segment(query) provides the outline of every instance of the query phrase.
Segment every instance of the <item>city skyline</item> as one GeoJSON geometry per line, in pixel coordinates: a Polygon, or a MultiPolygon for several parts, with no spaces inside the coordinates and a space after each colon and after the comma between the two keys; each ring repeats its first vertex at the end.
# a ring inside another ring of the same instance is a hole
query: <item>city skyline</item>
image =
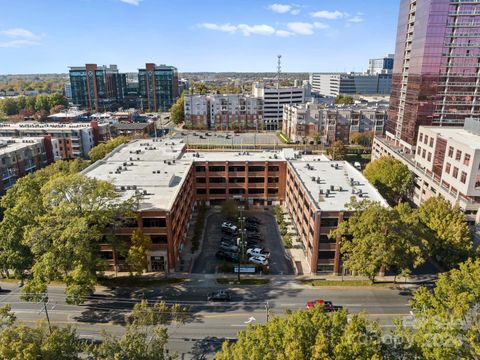
{"type": "Polygon", "coordinates": [[[146,62],[175,65],[181,72],[209,71],[268,72],[275,70],[276,54],[283,54],[282,68],[286,72],[340,71],[366,71],[369,58],[380,57],[394,50],[399,1],[384,2],[376,0],[365,3],[349,0],[336,4],[306,0],[299,2],[267,1],[249,1],[223,3],[213,0],[196,3],[156,2],[152,0],[74,0],[67,3],[51,0],[40,3],[30,0],[11,2],[0,0],[6,16],[0,24],[0,74],[50,73],[66,73],[69,66],[81,63],[116,64],[124,71],[133,71],[146,62]]]}

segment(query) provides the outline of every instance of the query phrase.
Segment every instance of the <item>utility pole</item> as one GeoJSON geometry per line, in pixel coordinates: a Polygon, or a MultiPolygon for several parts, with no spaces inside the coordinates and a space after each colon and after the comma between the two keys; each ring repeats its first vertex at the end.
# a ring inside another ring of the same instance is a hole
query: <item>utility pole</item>
{"type": "Polygon", "coordinates": [[[48,295],[46,294],[44,294],[41,301],[43,302],[44,309],[46,316],[50,333],[51,335],[52,331],[51,325],[48,313],[47,306],[46,306],[48,302],[48,295]]]}
{"type": "MultiPolygon", "coordinates": [[[[280,84],[281,64],[281,59],[282,55],[277,55],[277,85],[276,83],[277,91],[277,122],[276,127],[278,131],[279,118],[278,113],[278,112],[280,108],[280,84]]],[[[282,117],[283,115],[283,108],[282,110],[282,117]]]]}
{"type": "Polygon", "coordinates": [[[265,305],[266,313],[266,322],[270,321],[269,320],[269,313],[270,309],[268,299],[265,305]]]}

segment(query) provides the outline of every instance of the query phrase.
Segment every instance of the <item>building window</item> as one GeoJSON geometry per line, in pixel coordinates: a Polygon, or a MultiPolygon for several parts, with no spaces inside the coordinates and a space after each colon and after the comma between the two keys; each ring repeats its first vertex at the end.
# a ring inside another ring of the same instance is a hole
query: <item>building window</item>
{"type": "Polygon", "coordinates": [[[264,180],[266,180],[262,177],[249,177],[248,180],[249,183],[264,183],[264,180]]]}
{"type": "Polygon", "coordinates": [[[269,188],[268,190],[268,194],[271,195],[277,195],[278,193],[278,189],[276,188],[269,188]]]}
{"type": "Polygon", "coordinates": [[[222,188],[214,188],[209,190],[210,194],[226,194],[226,189],[222,188]]]}
{"type": "Polygon", "coordinates": [[[226,178],[224,177],[210,177],[209,180],[210,183],[226,183],[226,178]]]}
{"type": "Polygon", "coordinates": [[[206,183],[206,178],[204,177],[197,177],[196,180],[197,183],[206,183]]]}
{"type": "Polygon", "coordinates": [[[230,177],[229,179],[229,183],[245,183],[245,178],[241,177],[230,177]]]}
{"type": "Polygon", "coordinates": [[[319,251],[318,254],[318,259],[334,259],[335,257],[335,251],[319,251]]]}
{"type": "Polygon", "coordinates": [[[197,188],[196,191],[197,194],[201,195],[206,194],[206,189],[202,188],[197,188]]]}
{"type": "Polygon", "coordinates": [[[428,143],[428,138],[430,138],[426,135],[425,134],[424,143],[425,144],[427,145],[428,143]]]}
{"type": "Polygon", "coordinates": [[[463,171],[461,173],[461,177],[460,179],[461,183],[465,184],[466,183],[467,173],[463,171]]]}
{"type": "Polygon", "coordinates": [[[277,177],[268,177],[268,183],[279,183],[279,178],[277,177]]]}
{"type": "Polygon", "coordinates": [[[462,152],[459,150],[456,151],[456,155],[455,159],[458,161],[459,161],[461,160],[462,152]]]}
{"type": "Polygon", "coordinates": [[[422,151],[422,158],[424,158],[425,160],[426,156],[426,151],[424,148],[422,151]]]}
{"type": "Polygon", "coordinates": [[[323,227],[336,227],[338,224],[338,218],[321,218],[320,222],[320,226],[323,227]]]}
{"type": "Polygon", "coordinates": [[[419,142],[422,142],[423,140],[423,133],[420,133],[419,136],[419,142]]]}
{"type": "Polygon", "coordinates": [[[417,148],[417,154],[419,154],[420,156],[421,152],[421,148],[419,145],[417,148]]]}
{"type": "Polygon", "coordinates": [[[241,172],[245,171],[245,166],[229,166],[229,171],[232,172],[241,172]]]}
{"type": "Polygon", "coordinates": [[[464,165],[468,166],[470,161],[470,154],[465,154],[464,157],[464,165]]]}
{"type": "Polygon", "coordinates": [[[248,190],[248,194],[264,194],[264,189],[262,188],[249,188],[248,190]]]}
{"type": "Polygon", "coordinates": [[[206,168],[205,166],[196,166],[195,170],[197,171],[195,172],[205,172],[206,168]]]}
{"type": "Polygon", "coordinates": [[[166,227],[166,219],[164,218],[144,218],[142,219],[143,223],[143,227],[166,227]]]}
{"type": "Polygon", "coordinates": [[[279,171],[279,166],[268,166],[268,171],[271,172],[275,172],[279,171]]]}
{"type": "Polygon", "coordinates": [[[431,159],[431,154],[432,156],[431,152],[428,152],[427,158],[427,162],[428,160],[430,163],[431,159]]]}
{"type": "Polygon", "coordinates": [[[334,237],[330,238],[329,236],[325,234],[321,234],[319,237],[319,242],[322,243],[336,243],[336,238],[334,237]]]}
{"type": "Polygon", "coordinates": [[[245,189],[241,188],[230,188],[229,190],[229,194],[236,195],[240,195],[245,194],[245,189]]]}
{"type": "Polygon", "coordinates": [[[453,156],[454,151],[453,147],[450,146],[448,151],[448,155],[451,159],[453,156]]]}
{"type": "Polygon", "coordinates": [[[265,171],[265,167],[263,166],[249,166],[248,169],[248,171],[253,172],[260,172],[265,171]]]}
{"type": "Polygon", "coordinates": [[[451,165],[450,163],[446,163],[445,172],[448,174],[450,174],[451,165]]]}
{"type": "Polygon", "coordinates": [[[212,172],[220,172],[225,171],[225,166],[209,166],[209,171],[212,172]]]}
{"type": "Polygon", "coordinates": [[[167,244],[168,242],[168,240],[167,235],[150,235],[150,237],[153,245],[154,244],[167,244]]]}
{"type": "Polygon", "coordinates": [[[430,139],[430,141],[429,146],[432,147],[433,147],[434,140],[432,136],[430,139]]]}
{"type": "Polygon", "coordinates": [[[455,178],[457,178],[458,174],[458,170],[460,170],[456,167],[453,167],[452,177],[453,176],[455,178]]]}

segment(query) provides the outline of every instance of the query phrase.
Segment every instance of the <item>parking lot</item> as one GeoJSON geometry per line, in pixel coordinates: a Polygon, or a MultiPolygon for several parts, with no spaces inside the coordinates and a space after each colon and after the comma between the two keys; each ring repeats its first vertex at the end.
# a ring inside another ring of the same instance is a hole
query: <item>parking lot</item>
{"type": "Polygon", "coordinates": [[[233,132],[220,132],[188,131],[184,131],[182,132],[177,132],[174,136],[174,138],[183,138],[185,142],[190,145],[215,146],[243,146],[247,147],[258,146],[276,146],[282,143],[274,133],[240,133],[236,134],[233,132]]]}
{"type": "MultiPolygon", "coordinates": [[[[286,257],[284,248],[273,215],[265,211],[246,211],[245,216],[254,216],[260,220],[262,224],[258,226],[260,236],[263,241],[258,242],[258,247],[263,247],[270,252],[269,265],[269,273],[274,275],[283,274],[288,275],[294,273],[290,260],[286,257]]],[[[192,271],[194,273],[202,273],[211,274],[216,272],[217,266],[224,263],[224,260],[217,259],[215,255],[220,248],[220,244],[223,234],[221,229],[221,225],[225,218],[221,213],[213,213],[206,220],[202,250],[195,262],[192,271]]]]}

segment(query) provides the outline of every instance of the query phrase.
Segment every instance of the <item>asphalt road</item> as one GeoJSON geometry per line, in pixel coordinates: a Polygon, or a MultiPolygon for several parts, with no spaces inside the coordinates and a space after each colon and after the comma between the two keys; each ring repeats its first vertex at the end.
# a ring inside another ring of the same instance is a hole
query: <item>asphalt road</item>
{"type": "MultiPolygon", "coordinates": [[[[291,261],[286,257],[284,248],[273,215],[264,211],[247,211],[244,216],[256,216],[263,222],[258,227],[262,241],[258,243],[259,246],[264,247],[272,253],[269,260],[270,274],[275,275],[291,275],[294,273],[291,261]]],[[[216,259],[215,254],[219,249],[220,240],[222,236],[221,224],[224,220],[224,216],[220,213],[213,213],[207,219],[205,229],[202,250],[195,262],[192,271],[193,273],[204,274],[214,274],[218,265],[224,261],[216,259]]]]}
{"type": "MultiPolygon", "coordinates": [[[[287,309],[303,309],[307,301],[321,298],[346,307],[350,313],[366,311],[371,319],[377,319],[385,330],[392,327],[392,318],[409,317],[408,295],[400,291],[383,288],[359,287],[331,287],[311,288],[288,280],[278,279],[265,286],[248,286],[236,287],[217,285],[213,280],[199,278],[182,283],[143,291],[133,291],[125,289],[115,291],[107,289],[94,294],[86,304],[79,306],[66,304],[62,287],[50,287],[47,309],[52,323],[59,326],[73,324],[83,337],[99,338],[102,330],[115,335],[121,335],[124,330],[122,323],[125,315],[129,313],[132,306],[144,296],[152,301],[164,300],[170,303],[181,303],[189,306],[191,318],[184,326],[169,325],[169,348],[179,353],[180,358],[191,359],[212,358],[215,351],[219,350],[224,339],[234,339],[237,332],[246,328],[248,322],[265,323],[267,300],[270,310],[270,315],[282,316],[287,309]],[[205,302],[207,293],[220,288],[229,290],[233,294],[231,303],[221,304],[205,302]]],[[[0,293],[0,306],[6,303],[11,305],[19,320],[29,324],[45,318],[43,304],[29,303],[20,300],[17,287],[10,284],[2,284],[2,288],[8,290],[0,293]]]]}

